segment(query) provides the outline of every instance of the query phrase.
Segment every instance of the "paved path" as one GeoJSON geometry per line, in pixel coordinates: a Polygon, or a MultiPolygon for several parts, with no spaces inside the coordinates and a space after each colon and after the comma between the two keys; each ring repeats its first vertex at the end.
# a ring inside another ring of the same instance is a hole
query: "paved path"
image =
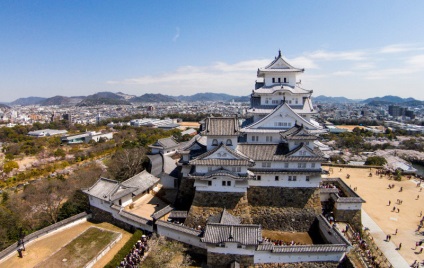
{"type": "Polygon", "coordinates": [[[369,228],[370,233],[373,237],[376,244],[379,248],[384,254],[388,260],[393,266],[393,267],[400,268],[406,267],[405,268],[411,267],[400,254],[396,251],[397,246],[391,242],[383,241],[386,239],[386,235],[381,229],[371,218],[363,209],[362,211],[362,222],[363,226],[369,228]]]}

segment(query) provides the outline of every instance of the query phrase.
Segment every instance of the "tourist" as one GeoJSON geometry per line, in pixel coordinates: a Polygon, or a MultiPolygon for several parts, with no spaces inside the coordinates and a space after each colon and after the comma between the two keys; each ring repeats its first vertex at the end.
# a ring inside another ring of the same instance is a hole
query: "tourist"
{"type": "Polygon", "coordinates": [[[402,246],[402,243],[399,243],[398,250],[400,250],[402,246]]]}

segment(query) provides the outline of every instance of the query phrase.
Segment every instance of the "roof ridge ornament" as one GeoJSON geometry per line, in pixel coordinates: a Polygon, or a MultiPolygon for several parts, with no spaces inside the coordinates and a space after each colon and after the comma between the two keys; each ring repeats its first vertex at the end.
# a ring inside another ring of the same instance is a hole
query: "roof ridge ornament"
{"type": "Polygon", "coordinates": [[[281,52],[281,50],[279,50],[279,52],[278,57],[282,57],[281,52]]]}

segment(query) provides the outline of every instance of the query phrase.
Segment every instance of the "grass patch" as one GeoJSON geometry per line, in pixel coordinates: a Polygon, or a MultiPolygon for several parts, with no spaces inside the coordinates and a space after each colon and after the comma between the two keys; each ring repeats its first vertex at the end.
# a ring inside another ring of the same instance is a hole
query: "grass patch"
{"type": "Polygon", "coordinates": [[[35,267],[82,267],[91,260],[112,241],[120,235],[117,233],[94,227],[91,227],[77,237],[46,260],[35,267]]]}

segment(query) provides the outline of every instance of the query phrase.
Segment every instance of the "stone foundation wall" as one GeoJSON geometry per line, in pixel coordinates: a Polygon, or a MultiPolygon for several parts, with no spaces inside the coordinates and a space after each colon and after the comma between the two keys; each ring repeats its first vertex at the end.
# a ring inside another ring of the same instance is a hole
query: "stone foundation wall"
{"type": "Polygon", "coordinates": [[[230,267],[231,262],[237,261],[240,265],[240,267],[254,267],[254,256],[252,255],[242,255],[228,254],[224,254],[208,253],[207,256],[207,264],[209,268],[225,268],[230,267]]]}
{"type": "Polygon", "coordinates": [[[361,210],[337,210],[335,207],[333,211],[334,212],[334,216],[336,221],[342,221],[347,222],[350,224],[358,231],[362,229],[361,210]]]}
{"type": "Polygon", "coordinates": [[[183,178],[182,178],[179,186],[178,193],[176,198],[175,205],[176,209],[181,210],[188,210],[190,207],[192,202],[195,195],[195,193],[194,180],[183,178]]]}
{"type": "Polygon", "coordinates": [[[263,229],[286,231],[295,231],[308,232],[317,215],[321,214],[322,210],[320,199],[319,189],[313,188],[294,188],[262,187],[250,187],[247,192],[248,201],[249,203],[252,222],[256,224],[261,224],[263,229]]]}
{"type": "Polygon", "coordinates": [[[252,223],[247,197],[245,193],[232,193],[210,192],[196,192],[190,209],[185,224],[191,227],[195,227],[199,225],[204,226],[207,220],[210,216],[221,212],[224,208],[233,215],[241,217],[243,223],[252,223]]]}
{"type": "Polygon", "coordinates": [[[127,223],[119,220],[113,217],[111,213],[105,211],[93,206],[90,207],[90,208],[92,215],[91,221],[96,222],[106,222],[110,223],[130,232],[134,232],[136,228],[130,224],[127,223]]]}

